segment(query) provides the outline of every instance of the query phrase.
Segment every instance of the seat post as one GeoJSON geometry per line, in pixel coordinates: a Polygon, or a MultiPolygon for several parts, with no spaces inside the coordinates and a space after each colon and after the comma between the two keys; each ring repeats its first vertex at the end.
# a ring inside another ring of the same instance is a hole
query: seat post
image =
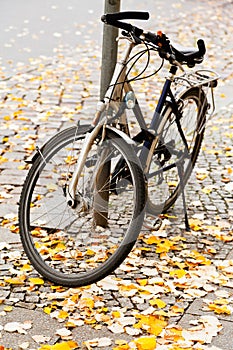
{"type": "Polygon", "coordinates": [[[174,80],[178,67],[175,65],[171,65],[170,70],[169,71],[170,75],[168,79],[171,81],[175,81],[174,80]]]}

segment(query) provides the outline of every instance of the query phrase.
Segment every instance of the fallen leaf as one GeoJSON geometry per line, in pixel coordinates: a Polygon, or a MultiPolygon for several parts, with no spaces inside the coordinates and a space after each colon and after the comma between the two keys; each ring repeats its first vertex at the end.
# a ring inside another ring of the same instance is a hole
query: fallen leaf
{"type": "Polygon", "coordinates": [[[44,284],[44,280],[40,278],[29,278],[29,280],[32,284],[37,285],[43,285],[44,284]]]}
{"type": "Polygon", "coordinates": [[[77,343],[73,341],[67,341],[69,342],[64,342],[58,343],[54,345],[43,345],[37,350],[74,350],[79,348],[78,343],[77,343]]]}
{"type": "Polygon", "coordinates": [[[60,328],[62,329],[57,329],[56,331],[56,335],[58,335],[63,339],[67,338],[68,337],[72,334],[71,331],[66,328],[60,328]]]}
{"type": "Polygon", "coordinates": [[[154,350],[156,347],[156,337],[143,337],[139,338],[134,341],[136,345],[138,350],[154,350]]]}
{"type": "Polygon", "coordinates": [[[50,337],[43,335],[33,335],[32,338],[36,343],[41,343],[50,341],[51,337],[50,337]]]}

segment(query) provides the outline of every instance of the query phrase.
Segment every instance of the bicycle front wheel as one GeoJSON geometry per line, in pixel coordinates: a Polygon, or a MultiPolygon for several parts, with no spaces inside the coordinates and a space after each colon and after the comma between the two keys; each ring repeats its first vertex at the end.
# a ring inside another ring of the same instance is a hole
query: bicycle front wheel
{"type": "Polygon", "coordinates": [[[86,127],[73,127],[59,133],[46,144],[37,155],[25,181],[21,195],[19,211],[20,234],[24,249],[29,259],[36,270],[47,279],[57,284],[72,287],[76,287],[90,284],[103,278],[115,270],[129,254],[137,238],[143,222],[145,202],[145,186],[143,174],[133,148],[110,129],[106,129],[105,140],[97,137],[89,152],[76,188],[76,206],[72,209],[67,198],[67,193],[74,169],[85,139],[86,127]],[[119,164],[123,164],[124,169],[120,168],[119,164]],[[107,168],[107,176],[104,172],[107,168]]]}
{"type": "Polygon", "coordinates": [[[175,203],[181,191],[180,177],[178,171],[179,166],[182,174],[183,187],[187,183],[198,157],[205,130],[206,114],[208,105],[205,93],[199,88],[190,88],[181,95],[178,102],[179,112],[178,117],[174,112],[171,105],[168,104],[163,111],[161,119],[157,129],[158,133],[158,141],[155,148],[149,171],[146,175],[148,182],[148,197],[147,212],[153,215],[158,215],[162,213],[166,213],[169,208],[175,203]],[[178,125],[179,123],[182,131],[179,131],[178,125]]]}

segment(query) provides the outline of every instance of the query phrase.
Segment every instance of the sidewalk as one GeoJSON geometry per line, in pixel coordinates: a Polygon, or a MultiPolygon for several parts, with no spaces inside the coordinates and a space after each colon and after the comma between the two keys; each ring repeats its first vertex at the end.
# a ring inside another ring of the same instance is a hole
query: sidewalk
{"type": "MultiPolygon", "coordinates": [[[[24,159],[32,154],[36,145],[40,146],[52,135],[59,130],[75,123],[80,119],[89,121],[93,114],[98,96],[100,55],[100,47],[62,48],[54,59],[38,58],[25,67],[18,67],[10,79],[0,81],[0,137],[1,141],[0,152],[0,349],[59,349],[55,345],[63,342],[64,349],[77,349],[77,342],[80,349],[158,349],[162,350],[195,349],[233,350],[232,332],[233,322],[233,164],[233,89],[232,36],[233,4],[229,1],[203,1],[197,3],[177,1],[173,3],[179,14],[170,13],[170,22],[165,24],[165,32],[184,45],[190,45],[188,38],[205,37],[208,53],[205,64],[219,72],[222,78],[216,91],[216,112],[208,123],[203,146],[197,165],[187,187],[188,212],[192,229],[191,233],[184,233],[181,199],[177,202],[169,217],[165,219],[163,229],[158,232],[149,232],[145,239],[139,239],[135,249],[115,273],[98,283],[85,288],[70,289],[54,286],[42,279],[27,263],[17,232],[17,206],[22,184],[27,172],[24,159]],[[192,19],[189,14],[190,10],[187,3],[193,4],[192,19]],[[184,32],[183,28],[189,28],[189,32],[184,32]]],[[[145,96],[145,108],[149,111],[150,101],[146,100],[150,92],[144,91],[140,92],[140,98],[145,96]]],[[[162,19],[153,19],[157,28],[159,22],[162,29],[162,19]]]]}

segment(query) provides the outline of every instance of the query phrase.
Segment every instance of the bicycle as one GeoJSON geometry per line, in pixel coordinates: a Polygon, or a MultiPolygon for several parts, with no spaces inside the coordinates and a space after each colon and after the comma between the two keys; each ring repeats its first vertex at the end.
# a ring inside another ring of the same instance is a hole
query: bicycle
{"type": "Polygon", "coordinates": [[[145,213],[156,217],[170,208],[181,193],[186,214],[184,189],[198,156],[202,141],[210,105],[205,90],[211,88],[214,109],[213,89],[217,84],[218,75],[214,72],[205,70],[184,73],[183,65],[193,67],[203,61],[205,50],[204,40],[197,41],[198,49],[176,49],[164,33],[160,32],[156,34],[145,31],[121,20],[134,19],[148,20],[149,12],[130,11],[103,15],[101,19],[104,23],[123,29],[122,37],[126,42],[126,48],[123,54],[123,59],[117,63],[112,79],[103,101],[99,101],[95,117],[90,125],[74,126],[60,132],[54,136],[40,149],[36,153],[30,162],[31,167],[24,183],[20,199],[19,212],[20,235],[25,252],[35,269],[47,279],[57,284],[72,287],[87,285],[98,281],[111,273],[121,264],[131,251],[141,230],[145,213]],[[161,67],[149,76],[156,74],[162,67],[166,59],[170,64],[169,75],[165,80],[161,94],[149,127],[145,121],[131,84],[132,80],[141,79],[145,69],[135,78],[130,79],[129,74],[135,64],[143,55],[147,55],[146,69],[149,64],[151,51],[158,53],[162,61],[161,67]],[[132,111],[140,127],[140,132],[132,137],[127,118],[128,110],[132,111]],[[142,50],[131,56],[132,49],[139,45],[144,45],[142,50]],[[176,76],[178,68],[183,71],[182,75],[176,76]],[[171,89],[172,83],[175,88],[173,93],[171,89]]]}

